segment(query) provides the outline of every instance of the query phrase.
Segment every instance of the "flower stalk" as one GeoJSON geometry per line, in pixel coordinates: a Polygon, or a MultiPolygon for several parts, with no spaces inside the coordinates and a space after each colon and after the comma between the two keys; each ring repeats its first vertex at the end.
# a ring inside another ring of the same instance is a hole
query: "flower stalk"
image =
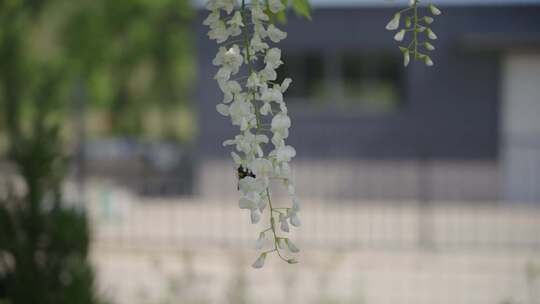
{"type": "Polygon", "coordinates": [[[252,224],[259,223],[265,211],[268,213],[269,227],[261,231],[256,242],[256,248],[262,251],[251,267],[262,268],[268,255],[275,253],[282,260],[290,264],[296,264],[297,259],[285,257],[300,250],[286,237],[280,234],[289,232],[289,226],[300,227],[299,216],[300,204],[295,195],[289,162],[296,156],[296,150],[285,142],[289,135],[291,122],[283,95],[293,80],[287,78],[281,83],[276,83],[278,67],[282,64],[281,51],[277,46],[270,46],[286,38],[287,34],[271,23],[271,17],[266,13],[277,14],[286,9],[281,0],[252,0],[249,4],[244,0],[210,0],[206,6],[210,13],[204,24],[210,27],[209,38],[216,41],[220,47],[213,64],[219,67],[215,78],[224,95],[224,100],[215,107],[220,114],[230,118],[231,123],[239,128],[239,134],[233,138],[224,142],[224,146],[233,146],[236,150],[230,153],[238,169],[238,188],[240,192],[239,208],[249,210],[252,224]],[[270,186],[272,181],[279,181],[287,188],[292,204],[289,208],[276,207],[272,204],[270,186]],[[271,234],[271,245],[269,249],[264,250],[266,243],[266,236],[271,234]],[[238,76],[243,67],[247,74],[238,76]]]}
{"type": "Polygon", "coordinates": [[[432,51],[436,48],[432,44],[427,41],[422,41],[420,35],[425,34],[429,40],[436,40],[437,36],[433,30],[428,26],[434,22],[434,17],[440,15],[441,11],[431,3],[427,7],[432,16],[420,16],[419,9],[420,0],[410,0],[407,8],[401,10],[394,14],[393,18],[386,24],[386,29],[390,31],[397,31],[393,39],[399,42],[404,42],[408,36],[407,33],[412,32],[412,36],[407,46],[402,45],[398,47],[402,53],[404,67],[409,65],[411,57],[415,60],[421,60],[428,66],[433,66],[433,60],[424,52],[432,51]],[[401,26],[400,28],[402,16],[404,16],[405,21],[402,28],[401,26]]]}

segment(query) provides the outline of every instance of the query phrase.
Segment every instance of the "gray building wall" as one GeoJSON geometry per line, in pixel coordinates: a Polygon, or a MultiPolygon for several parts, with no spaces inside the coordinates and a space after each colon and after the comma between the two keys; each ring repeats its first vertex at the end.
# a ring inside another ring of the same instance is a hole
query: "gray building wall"
{"type": "MultiPolygon", "coordinates": [[[[454,7],[444,8],[444,15],[437,19],[433,27],[439,36],[433,56],[436,66],[431,68],[416,63],[404,70],[404,105],[396,112],[384,114],[370,114],[359,112],[319,111],[308,111],[291,108],[290,113],[294,121],[289,142],[296,147],[300,158],[315,158],[412,159],[420,158],[466,160],[495,160],[498,155],[498,138],[501,60],[504,48],[513,46],[506,44],[506,38],[527,35],[534,43],[540,34],[540,6],[454,7]],[[492,37],[487,46],[482,44],[482,39],[473,39],[471,44],[471,37],[492,37]]],[[[391,33],[383,28],[395,9],[381,8],[322,8],[314,11],[312,22],[291,17],[286,27],[289,36],[281,45],[284,52],[296,52],[306,50],[331,53],[354,49],[364,52],[398,52],[391,33]]],[[[197,97],[200,126],[199,149],[201,159],[225,156],[229,154],[221,145],[222,141],[233,136],[236,132],[227,119],[215,112],[215,105],[223,98],[213,78],[217,68],[210,64],[217,50],[215,43],[207,39],[205,26],[200,25],[208,12],[201,11],[196,21],[199,69],[197,97]]]]}

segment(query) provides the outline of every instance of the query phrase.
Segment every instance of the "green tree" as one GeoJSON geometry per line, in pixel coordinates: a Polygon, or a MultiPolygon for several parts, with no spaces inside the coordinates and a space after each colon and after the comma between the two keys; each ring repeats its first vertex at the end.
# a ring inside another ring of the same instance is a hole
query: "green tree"
{"type": "Polygon", "coordinates": [[[89,92],[89,99],[95,108],[105,110],[108,114],[108,123],[111,133],[115,135],[130,136],[145,135],[148,131],[144,122],[149,111],[154,109],[161,116],[159,121],[164,124],[162,137],[170,137],[178,139],[175,113],[174,109],[189,107],[188,100],[195,70],[191,40],[191,23],[194,13],[188,0],[119,0],[115,1],[97,0],[81,0],[73,11],[62,36],[68,58],[78,67],[79,75],[84,80],[89,92]]]}

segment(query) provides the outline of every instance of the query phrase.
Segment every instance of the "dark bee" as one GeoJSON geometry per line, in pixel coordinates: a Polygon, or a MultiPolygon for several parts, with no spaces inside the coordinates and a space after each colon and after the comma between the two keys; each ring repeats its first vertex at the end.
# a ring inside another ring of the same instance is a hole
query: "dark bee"
{"type": "MultiPolygon", "coordinates": [[[[237,170],[237,174],[238,180],[248,177],[256,178],[256,176],[252,171],[247,168],[242,167],[244,166],[239,166],[237,170]]],[[[237,186],[238,190],[239,190],[239,185],[237,186]]]]}

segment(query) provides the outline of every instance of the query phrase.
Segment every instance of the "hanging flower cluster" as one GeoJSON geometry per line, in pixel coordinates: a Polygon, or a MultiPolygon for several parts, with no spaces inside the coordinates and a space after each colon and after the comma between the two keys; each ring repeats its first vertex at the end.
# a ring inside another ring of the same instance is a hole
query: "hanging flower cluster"
{"type": "Polygon", "coordinates": [[[241,4],[235,0],[210,0],[205,7],[211,12],[204,22],[210,29],[207,36],[219,44],[219,50],[212,63],[219,68],[215,76],[217,82],[224,95],[223,101],[215,107],[219,113],[230,118],[231,123],[239,128],[239,133],[234,139],[226,140],[223,146],[233,146],[235,151],[230,153],[238,169],[238,188],[241,194],[239,208],[249,210],[252,224],[259,223],[264,214],[268,214],[269,227],[260,232],[255,247],[262,252],[252,265],[255,269],[263,267],[267,255],[274,253],[290,264],[298,263],[296,259],[286,255],[300,251],[291,240],[284,235],[290,231],[290,226],[300,227],[299,216],[300,204],[295,195],[295,189],[292,183],[289,163],[296,154],[296,150],[285,142],[289,135],[291,122],[283,96],[291,83],[291,79],[287,78],[280,83],[276,83],[277,75],[276,69],[283,64],[280,49],[272,45],[286,38],[287,34],[270,22],[269,14],[278,14],[286,8],[281,0],[251,0],[249,4],[242,0],[241,4]],[[271,181],[278,181],[286,187],[292,203],[289,207],[280,208],[272,205],[270,187],[271,181]]]}
{"type": "Polygon", "coordinates": [[[428,4],[427,6],[432,16],[424,16],[419,16],[418,7],[420,0],[409,0],[409,6],[406,8],[396,13],[386,26],[387,30],[393,31],[397,30],[394,39],[399,42],[403,42],[406,38],[407,34],[410,32],[409,36],[412,36],[408,45],[403,44],[403,45],[399,47],[403,55],[405,67],[409,64],[411,57],[415,60],[422,60],[428,66],[434,66],[431,57],[421,51],[432,51],[436,48],[428,41],[424,41],[420,40],[420,34],[424,34],[431,40],[437,40],[437,35],[428,26],[434,22],[433,16],[437,16],[441,14],[440,10],[432,4],[428,4]],[[404,27],[400,28],[400,20],[402,19],[402,15],[405,15],[404,20],[404,27]]]}

